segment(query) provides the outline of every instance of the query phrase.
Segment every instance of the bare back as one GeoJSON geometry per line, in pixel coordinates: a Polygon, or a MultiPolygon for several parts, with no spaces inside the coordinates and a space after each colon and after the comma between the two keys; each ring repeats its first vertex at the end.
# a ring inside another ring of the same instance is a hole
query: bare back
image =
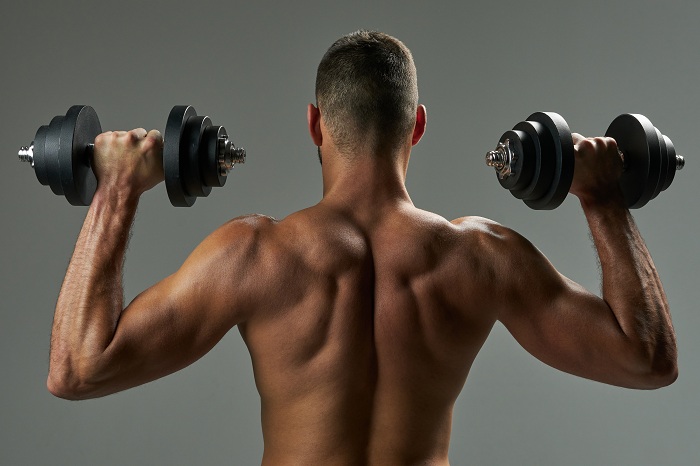
{"type": "Polygon", "coordinates": [[[177,271],[141,293],[124,308],[121,277],[127,242],[141,194],[162,181],[162,138],[157,131],[110,132],[97,136],[91,165],[99,182],[79,236],[57,302],[52,331],[48,388],[54,395],[69,399],[95,398],[131,388],[182,369],[204,355],[235,325],[249,347],[262,406],[265,464],[341,465],[447,465],[453,403],[463,386],[475,357],[497,319],[529,353],[560,370],[601,382],[632,388],[657,388],[673,383],[678,373],[675,335],[663,286],[618,185],[623,163],[613,139],[575,137],[576,169],[570,191],[580,199],[602,267],[603,297],[597,296],[559,273],[533,245],[513,231],[482,219],[466,218],[451,222],[413,207],[405,185],[411,150],[426,130],[426,107],[419,105],[414,63],[406,46],[382,33],[359,31],[336,41],[319,64],[316,94],[319,106],[307,107],[308,130],[322,163],[323,201],[280,222],[261,216],[244,217],[228,223],[203,241],[177,271]]]}
{"type": "MultiPolygon", "coordinates": [[[[264,464],[446,465],[448,461],[452,408],[477,353],[497,319],[528,352],[553,367],[586,378],[625,387],[656,388],[672,383],[677,375],[675,338],[661,282],[628,210],[619,202],[596,204],[582,201],[603,269],[603,300],[560,274],[532,244],[513,231],[483,219],[465,218],[451,222],[413,206],[404,186],[407,152],[402,166],[392,159],[367,156],[349,163],[332,156],[324,166],[324,195],[322,201],[279,222],[264,216],[241,217],[218,229],[200,244],[176,272],[138,295],[126,308],[122,308],[121,262],[138,202],[112,185],[98,191],[88,212],[58,300],[53,324],[48,389],[57,396],[75,400],[103,396],[157,379],[191,364],[212,348],[231,327],[238,326],[250,352],[262,405],[264,464]]],[[[135,139],[126,134],[127,146],[135,139]]]]}
{"type": "Polygon", "coordinates": [[[254,270],[263,282],[280,284],[260,297],[261,307],[239,328],[250,350],[261,400],[265,452],[263,463],[328,464],[447,464],[452,407],[466,379],[470,367],[495,320],[479,311],[478,291],[482,286],[477,255],[465,262],[465,228],[407,204],[379,216],[377,221],[362,221],[322,203],[278,222],[258,217],[259,239],[254,270]],[[460,288],[468,281],[455,278],[471,273],[470,290],[460,288]]]}

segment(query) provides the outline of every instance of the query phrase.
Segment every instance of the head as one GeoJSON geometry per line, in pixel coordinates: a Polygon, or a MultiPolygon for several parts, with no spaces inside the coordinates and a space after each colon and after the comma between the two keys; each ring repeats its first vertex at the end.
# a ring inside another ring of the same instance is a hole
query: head
{"type": "Polygon", "coordinates": [[[418,96],[416,70],[411,53],[401,41],[383,33],[366,31],[358,31],[340,38],[327,50],[318,67],[316,82],[316,96],[318,109],[327,133],[340,154],[350,157],[359,150],[391,154],[402,148],[405,143],[412,141],[418,106],[418,96]]]}

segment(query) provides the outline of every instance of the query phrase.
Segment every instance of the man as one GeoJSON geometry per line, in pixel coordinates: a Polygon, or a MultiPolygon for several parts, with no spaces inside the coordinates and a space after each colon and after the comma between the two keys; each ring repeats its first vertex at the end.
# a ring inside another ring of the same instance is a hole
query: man
{"type": "Polygon", "coordinates": [[[482,218],[467,217],[449,221],[413,206],[404,184],[411,148],[420,141],[426,126],[426,108],[419,104],[415,68],[409,50],[399,41],[384,34],[362,31],[343,37],[330,47],[319,65],[316,87],[317,106],[308,105],[308,130],[322,160],[323,198],[319,203],[279,221],[259,215],[236,218],[218,229],[198,246],[179,271],[139,295],[123,310],[121,275],[126,245],[140,195],[163,180],[160,133],[141,129],[101,134],[95,141],[94,169],[99,183],[73,255],[57,304],[52,336],[48,389],[55,395],[70,399],[98,397],[142,384],[183,368],[209,351],[232,327],[237,325],[250,351],[261,401],[265,464],[372,464],[447,464],[452,407],[465,382],[472,362],[498,319],[529,352],[551,366],[582,377],[630,388],[655,388],[671,384],[677,376],[675,337],[662,285],[644,243],[623,200],[618,183],[623,166],[614,141],[608,138],[584,139],[576,134],[576,170],[571,192],[578,197],[590,227],[603,271],[603,300],[558,273],[535,247],[512,230],[482,218]]]}

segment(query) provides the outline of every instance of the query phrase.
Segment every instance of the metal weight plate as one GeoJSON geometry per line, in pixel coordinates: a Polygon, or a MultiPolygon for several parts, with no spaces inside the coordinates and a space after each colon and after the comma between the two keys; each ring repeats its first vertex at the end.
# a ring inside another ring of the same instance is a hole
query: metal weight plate
{"type": "Polygon", "coordinates": [[[87,149],[88,145],[93,143],[95,139],[102,131],[98,117],[92,106],[76,105],[70,108],[62,122],[58,158],[61,184],[65,197],[71,205],[86,206],[90,204],[94,195],[97,183],[94,173],[91,168],[91,161],[87,149]]]}
{"type": "Polygon", "coordinates": [[[167,122],[164,137],[163,160],[166,188],[170,201],[173,206],[184,206],[188,207],[194,204],[196,197],[189,195],[185,190],[182,177],[182,170],[180,164],[180,153],[181,137],[186,123],[189,118],[196,116],[196,112],[194,108],[190,106],[174,106],[170,113],[167,122]]]}
{"type": "Polygon", "coordinates": [[[45,186],[49,184],[49,180],[47,170],[47,164],[45,148],[46,141],[46,137],[49,127],[48,125],[42,125],[36,132],[33,143],[34,168],[38,181],[45,186]]]}
{"type": "Polygon", "coordinates": [[[571,132],[567,123],[560,115],[552,112],[535,112],[527,120],[540,123],[547,129],[553,141],[554,171],[552,181],[546,193],[540,198],[524,200],[526,204],[533,209],[544,210],[550,210],[559,206],[567,196],[573,180],[574,168],[574,150],[571,132]]]}
{"type": "Polygon", "coordinates": [[[188,119],[184,126],[180,139],[180,166],[183,184],[185,190],[188,195],[198,197],[205,197],[209,195],[211,191],[210,187],[204,185],[203,177],[200,168],[200,158],[202,154],[201,148],[202,144],[202,135],[207,127],[211,126],[211,120],[206,116],[195,116],[188,119]]]}
{"type": "Polygon", "coordinates": [[[44,149],[46,166],[46,172],[49,186],[55,195],[63,195],[63,189],[60,177],[59,154],[61,138],[61,129],[64,116],[56,116],[51,121],[48,127],[45,140],[45,145],[44,149]]]}
{"type": "Polygon", "coordinates": [[[666,149],[666,156],[668,160],[667,167],[667,171],[664,176],[662,171],[662,180],[660,192],[666,190],[671,184],[675,176],[677,170],[676,167],[676,158],[677,154],[674,146],[671,140],[666,136],[662,134],[666,149]]]}
{"type": "Polygon", "coordinates": [[[647,118],[638,114],[622,114],[613,120],[604,136],[615,139],[619,149],[623,152],[625,160],[625,169],[620,180],[620,185],[628,208],[638,208],[643,206],[650,200],[659,181],[661,174],[660,146],[655,128],[647,118]]]}
{"type": "Polygon", "coordinates": [[[658,180],[653,192],[651,198],[652,199],[656,198],[661,191],[664,182],[667,175],[669,162],[667,148],[663,136],[658,128],[654,128],[656,132],[657,138],[659,142],[660,152],[660,172],[658,180]]]}
{"type": "Polygon", "coordinates": [[[514,131],[519,131],[528,134],[533,144],[534,149],[533,154],[533,166],[529,184],[521,189],[515,190],[511,190],[511,194],[518,199],[528,199],[534,197],[539,197],[545,192],[552,174],[553,167],[553,163],[546,163],[552,152],[550,137],[547,137],[545,128],[537,122],[522,121],[514,126],[514,131]],[[543,143],[546,149],[545,152],[545,162],[543,165],[542,148],[543,143]]]}
{"type": "Polygon", "coordinates": [[[499,142],[504,144],[507,139],[515,155],[515,162],[512,168],[512,174],[502,179],[497,175],[498,180],[502,187],[511,191],[516,191],[521,190],[530,184],[534,171],[535,160],[536,153],[534,143],[528,134],[522,131],[515,130],[511,130],[502,135],[499,142]]]}
{"type": "Polygon", "coordinates": [[[205,185],[211,187],[223,187],[228,177],[222,176],[218,158],[218,142],[219,138],[228,138],[225,128],[221,126],[210,126],[205,129],[202,135],[202,141],[200,144],[200,158],[202,178],[205,185]]]}

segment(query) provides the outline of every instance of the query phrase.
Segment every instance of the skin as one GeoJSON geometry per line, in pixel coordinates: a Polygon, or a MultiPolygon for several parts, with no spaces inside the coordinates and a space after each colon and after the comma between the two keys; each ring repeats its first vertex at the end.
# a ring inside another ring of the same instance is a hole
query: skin
{"type": "Polygon", "coordinates": [[[217,229],[196,248],[179,270],[123,306],[121,275],[127,242],[140,195],[162,181],[162,139],[157,131],[108,132],[96,138],[94,167],[99,184],[75,248],[57,304],[52,334],[48,388],[54,395],[69,399],[100,397],[154,380],[187,366],[209,351],[232,327],[237,326],[251,354],[257,387],[261,398],[265,464],[384,465],[447,465],[452,409],[477,354],[496,321],[501,321],[526,350],[552,367],[581,377],[625,387],[647,389],[668,385],[678,377],[675,336],[661,281],[617,185],[623,167],[614,141],[606,138],[585,139],[576,134],[576,168],[571,192],[580,199],[602,267],[602,299],[560,274],[532,244],[510,229],[483,218],[465,217],[451,221],[414,207],[404,185],[411,149],[422,137],[426,124],[425,107],[417,107],[415,128],[390,153],[376,154],[370,141],[348,157],[339,152],[325,126],[322,111],[309,104],[308,117],[310,136],[323,153],[323,200],[280,221],[258,215],[237,218],[217,229]]]}

